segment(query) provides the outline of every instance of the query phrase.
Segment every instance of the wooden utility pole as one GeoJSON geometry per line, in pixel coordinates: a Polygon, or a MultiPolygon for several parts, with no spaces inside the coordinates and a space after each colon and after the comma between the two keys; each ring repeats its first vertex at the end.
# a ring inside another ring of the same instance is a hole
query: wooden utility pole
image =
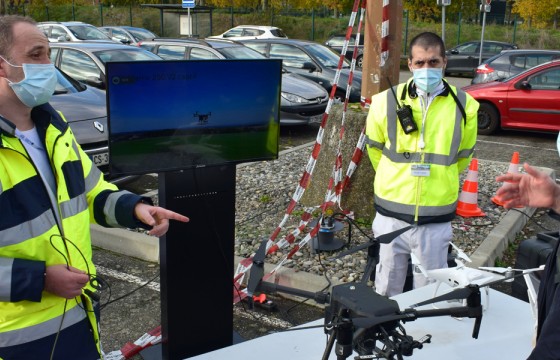
{"type": "Polygon", "coordinates": [[[394,85],[398,84],[402,49],[402,17],[403,11],[402,0],[368,0],[366,7],[366,13],[364,39],[364,59],[362,71],[362,106],[368,107],[372,96],[384,90],[389,88],[389,82],[394,85]]]}

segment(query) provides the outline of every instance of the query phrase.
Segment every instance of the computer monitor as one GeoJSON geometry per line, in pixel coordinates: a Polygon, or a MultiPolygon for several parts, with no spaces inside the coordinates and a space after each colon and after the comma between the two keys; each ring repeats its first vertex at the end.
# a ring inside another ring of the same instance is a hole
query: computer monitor
{"type": "Polygon", "coordinates": [[[278,159],[279,115],[282,65],[281,60],[269,59],[247,60],[140,61],[107,63],[107,98],[109,141],[109,171],[113,175],[156,173],[211,166],[278,159]]]}

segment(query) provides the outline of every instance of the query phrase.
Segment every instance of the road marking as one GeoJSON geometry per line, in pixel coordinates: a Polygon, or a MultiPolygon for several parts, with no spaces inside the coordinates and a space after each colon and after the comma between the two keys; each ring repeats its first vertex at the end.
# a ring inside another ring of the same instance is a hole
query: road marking
{"type": "Polygon", "coordinates": [[[239,309],[238,307],[234,307],[234,314],[247,319],[261,322],[267,325],[272,326],[278,327],[284,329],[293,327],[293,325],[286,321],[268,316],[261,313],[253,313],[249,310],[243,309],[239,309]]]}
{"type": "MultiPolygon", "coordinates": [[[[146,284],[148,280],[143,279],[139,277],[133,275],[127,274],[98,265],[96,265],[97,272],[103,275],[112,277],[112,278],[141,286],[146,284]]],[[[160,286],[159,282],[152,281],[145,286],[150,289],[155,291],[160,292],[160,286]]]]}
{"type": "MultiPolygon", "coordinates": [[[[234,314],[241,317],[251,320],[257,320],[269,326],[272,326],[283,329],[293,327],[291,323],[283,320],[271,317],[261,313],[251,313],[250,310],[240,309],[234,306],[234,314]]],[[[122,281],[141,286],[146,284],[149,281],[136,276],[124,273],[98,265],[96,265],[97,273],[122,281]]],[[[152,281],[145,287],[155,291],[160,292],[160,282],[152,281]]]]}
{"type": "Polygon", "coordinates": [[[552,151],[556,152],[559,150],[550,148],[545,148],[527,145],[514,144],[502,142],[492,141],[481,140],[477,140],[477,142],[484,143],[502,145],[510,145],[516,147],[521,147],[534,149],[541,150],[552,151]]]}

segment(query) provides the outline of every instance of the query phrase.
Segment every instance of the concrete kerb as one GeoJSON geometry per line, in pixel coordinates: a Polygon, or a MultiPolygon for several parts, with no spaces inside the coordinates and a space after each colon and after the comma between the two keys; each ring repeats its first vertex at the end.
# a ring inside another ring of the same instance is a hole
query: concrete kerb
{"type": "MultiPolygon", "coordinates": [[[[91,232],[93,245],[107,250],[151,262],[159,262],[159,239],[145,234],[124,229],[106,228],[96,225],[91,225],[91,232]]],[[[508,246],[515,238],[516,234],[521,231],[536,210],[535,208],[521,208],[523,209],[510,210],[494,228],[474,253],[470,257],[472,262],[467,265],[471,267],[488,266],[493,266],[496,259],[500,257],[508,246]]],[[[276,283],[313,292],[319,291],[330,285],[336,285],[336,283],[329,284],[323,276],[315,275],[300,271],[296,271],[292,269],[284,268],[275,273],[271,280],[276,283]]],[[[311,142],[281,152],[280,156],[284,153],[295,151],[308,147],[315,143],[311,142]]],[[[272,271],[274,265],[265,264],[265,273],[272,271]]],[[[540,168],[545,171],[555,178],[555,174],[552,169],[540,168]]],[[[242,257],[235,257],[235,267],[242,257]]]]}

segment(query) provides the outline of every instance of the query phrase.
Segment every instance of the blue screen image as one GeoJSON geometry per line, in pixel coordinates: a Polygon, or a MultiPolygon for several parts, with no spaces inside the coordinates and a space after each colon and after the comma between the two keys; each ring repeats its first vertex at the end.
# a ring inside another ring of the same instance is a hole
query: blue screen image
{"type": "Polygon", "coordinates": [[[282,64],[280,60],[263,59],[253,60],[204,60],[112,62],[107,62],[107,100],[109,136],[110,173],[116,175],[153,173],[224,164],[276,159],[278,155],[279,114],[282,64]]]}

